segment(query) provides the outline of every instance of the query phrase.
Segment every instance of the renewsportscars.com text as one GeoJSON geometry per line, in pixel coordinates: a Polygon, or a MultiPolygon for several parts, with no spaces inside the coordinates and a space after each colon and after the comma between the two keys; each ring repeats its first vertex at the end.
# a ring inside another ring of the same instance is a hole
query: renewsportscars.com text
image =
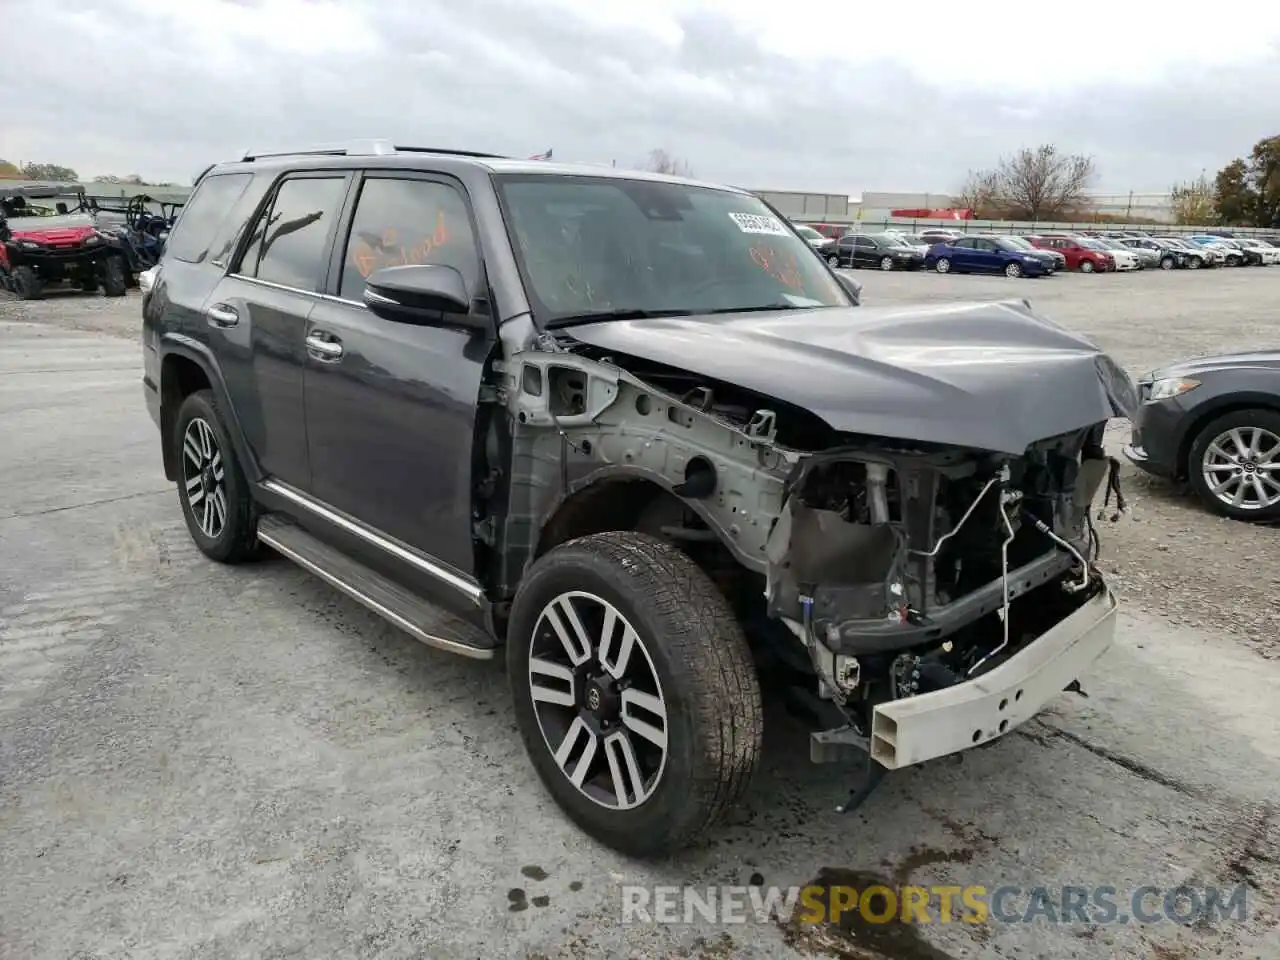
{"type": "Polygon", "coordinates": [[[762,887],[750,886],[688,887],[674,886],[624,886],[621,891],[621,919],[623,923],[691,924],[697,922],[728,923],[771,922],[774,918],[809,923],[838,923],[841,917],[853,914],[870,923],[990,923],[1107,924],[1244,920],[1247,916],[1246,887],[1242,884],[1232,888],[1146,885],[1123,890],[1108,886],[1021,887],[1017,886],[945,885],[892,887],[873,885],[859,889],[851,886],[762,887]]]}

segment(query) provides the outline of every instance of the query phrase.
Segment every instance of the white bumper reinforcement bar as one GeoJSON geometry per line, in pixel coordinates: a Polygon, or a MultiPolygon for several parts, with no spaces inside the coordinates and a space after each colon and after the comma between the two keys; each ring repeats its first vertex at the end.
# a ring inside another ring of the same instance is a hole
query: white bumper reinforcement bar
{"type": "Polygon", "coordinates": [[[1000,665],[974,679],[944,689],[881,704],[874,709],[870,746],[872,759],[889,769],[901,768],[968,749],[1004,735],[1037,714],[1048,703],[1060,695],[1068,684],[1082,676],[1100,655],[1114,642],[1118,603],[1109,588],[1104,591],[1000,665]]]}

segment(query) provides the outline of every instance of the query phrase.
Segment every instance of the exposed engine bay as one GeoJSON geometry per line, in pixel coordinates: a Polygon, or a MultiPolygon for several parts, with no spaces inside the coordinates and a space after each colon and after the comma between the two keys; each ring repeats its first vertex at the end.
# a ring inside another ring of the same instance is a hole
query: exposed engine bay
{"type": "Polygon", "coordinates": [[[543,335],[535,348],[519,353],[500,373],[513,427],[506,515],[494,520],[504,542],[496,582],[513,591],[525,563],[558,537],[557,527],[600,511],[636,511],[625,522],[681,545],[712,576],[733,603],[759,655],[762,676],[784,677],[817,728],[840,727],[854,740],[869,737],[876,705],[952,687],[990,672],[1106,589],[1094,565],[1100,546],[1089,508],[1105,484],[1119,496],[1113,462],[1101,447],[1105,419],[1033,443],[1019,456],[961,447],[836,432],[812,413],[734,386],[638,358],[607,353],[562,336],[543,335]],[[627,496],[610,494],[630,483],[627,496]]]}

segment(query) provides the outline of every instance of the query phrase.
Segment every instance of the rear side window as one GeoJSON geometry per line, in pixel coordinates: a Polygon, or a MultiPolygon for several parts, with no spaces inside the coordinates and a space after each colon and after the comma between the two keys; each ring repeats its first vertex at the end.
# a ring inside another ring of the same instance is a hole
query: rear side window
{"type": "Polygon", "coordinates": [[[433,264],[451,266],[459,271],[471,291],[480,275],[480,265],[465,199],[460,191],[449,185],[434,181],[377,177],[367,179],[362,186],[352,222],[343,263],[339,297],[357,302],[361,299],[367,278],[376,270],[391,266],[433,264]]]}
{"type": "Polygon", "coordinates": [[[336,176],[295,178],[283,180],[272,202],[257,222],[241,262],[239,274],[301,290],[316,292],[321,289],[327,258],[329,231],[341,205],[345,190],[345,177],[336,176]]]}
{"type": "Polygon", "coordinates": [[[251,173],[213,174],[202,180],[182,212],[167,243],[167,253],[176,259],[191,263],[202,263],[209,254],[209,250],[231,210],[244,192],[252,177],[251,173]]]}

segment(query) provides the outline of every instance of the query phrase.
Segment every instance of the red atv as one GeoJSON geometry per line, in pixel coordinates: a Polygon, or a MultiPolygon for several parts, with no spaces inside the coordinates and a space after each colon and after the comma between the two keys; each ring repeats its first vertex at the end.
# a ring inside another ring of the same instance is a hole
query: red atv
{"type": "Polygon", "coordinates": [[[53,209],[32,205],[29,200],[67,196],[67,187],[58,185],[24,184],[0,188],[0,286],[26,300],[40,299],[49,285],[65,283],[75,284],[86,292],[95,292],[100,286],[105,296],[116,297],[125,296],[127,288],[124,260],[106,237],[97,228],[91,215],[84,212],[83,197],[71,212],[66,202],[58,202],[53,209]]]}

